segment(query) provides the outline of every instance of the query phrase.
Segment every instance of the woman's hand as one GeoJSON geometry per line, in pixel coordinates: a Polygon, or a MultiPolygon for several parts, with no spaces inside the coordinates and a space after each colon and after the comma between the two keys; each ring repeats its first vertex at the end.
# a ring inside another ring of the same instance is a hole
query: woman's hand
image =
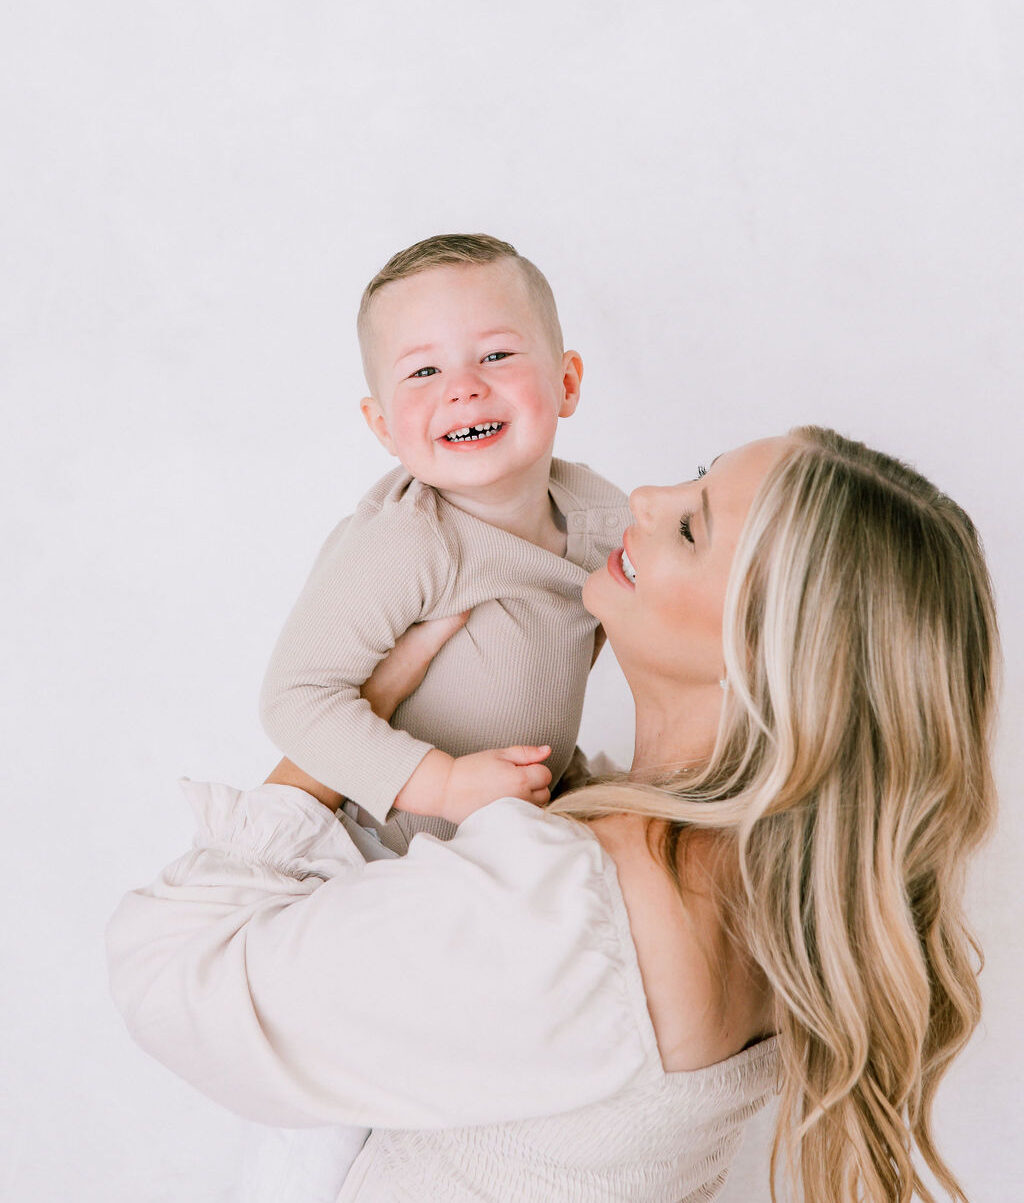
{"type": "MultiPolygon", "coordinates": [[[[440,649],[468,620],[469,610],[458,614],[413,625],[400,636],[391,652],[380,661],[360,691],[378,717],[389,720],[400,703],[422,683],[431,662],[440,649]]],[[[332,810],[337,810],[344,799],[342,795],[317,781],[287,758],[283,758],[268,777],[267,783],[291,785],[304,790],[332,810]]]]}
{"type": "Polygon", "coordinates": [[[378,663],[360,691],[378,717],[389,720],[400,703],[413,693],[422,682],[434,657],[449,638],[465,625],[469,615],[469,610],[459,614],[415,624],[406,630],[396,642],[395,647],[378,663]]]}

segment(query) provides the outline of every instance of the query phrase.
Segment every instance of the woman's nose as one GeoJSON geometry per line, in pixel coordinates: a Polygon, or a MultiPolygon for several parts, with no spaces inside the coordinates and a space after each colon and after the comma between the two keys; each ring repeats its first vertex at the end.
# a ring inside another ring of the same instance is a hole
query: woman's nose
{"type": "Polygon", "coordinates": [[[650,523],[655,501],[655,496],[658,490],[654,487],[647,486],[635,489],[630,493],[628,501],[630,509],[639,526],[646,528],[650,523]]]}

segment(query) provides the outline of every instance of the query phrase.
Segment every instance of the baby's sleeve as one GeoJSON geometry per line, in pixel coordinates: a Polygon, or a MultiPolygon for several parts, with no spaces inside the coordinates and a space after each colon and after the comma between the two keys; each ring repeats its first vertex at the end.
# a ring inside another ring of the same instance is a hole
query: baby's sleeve
{"type": "Polygon", "coordinates": [[[287,757],[317,780],[351,798],[381,822],[385,819],[397,794],[432,746],[377,718],[358,691],[375,666],[407,628],[443,604],[450,575],[451,555],[430,517],[412,505],[391,504],[375,510],[360,510],[338,528],[327,541],[275,647],[261,690],[260,715],[267,734],[287,757]]]}
{"type": "Polygon", "coordinates": [[[515,799],[502,799],[471,815],[448,844],[419,835],[404,858],[363,863],[334,815],[299,790],[275,785],[244,793],[221,786],[188,784],[201,827],[192,852],[170,866],[151,887],[127,894],[107,929],[112,992],[133,1037],[148,1052],[214,1100],[254,1120],[288,1127],[342,1122],[372,1127],[439,1127],[504,1121],[558,1113],[601,1100],[661,1069],[614,867],[588,832],[515,799]]]}

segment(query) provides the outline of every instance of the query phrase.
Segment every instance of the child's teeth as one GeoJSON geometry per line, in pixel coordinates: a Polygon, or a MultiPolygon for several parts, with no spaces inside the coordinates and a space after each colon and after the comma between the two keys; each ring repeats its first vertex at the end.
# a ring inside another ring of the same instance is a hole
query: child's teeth
{"type": "Polygon", "coordinates": [[[624,549],[621,558],[623,574],[631,583],[635,583],[636,579],[636,571],[624,549]]]}
{"type": "Polygon", "coordinates": [[[477,424],[471,427],[468,426],[448,433],[445,437],[450,441],[473,441],[479,438],[492,434],[501,428],[502,422],[490,422],[482,424],[477,424]]]}

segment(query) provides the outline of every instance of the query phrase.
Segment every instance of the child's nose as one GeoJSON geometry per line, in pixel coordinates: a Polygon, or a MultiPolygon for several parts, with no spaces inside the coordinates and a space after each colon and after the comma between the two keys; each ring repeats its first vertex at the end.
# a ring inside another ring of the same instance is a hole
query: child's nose
{"type": "Polygon", "coordinates": [[[450,402],[468,401],[486,396],[488,391],[485,382],[479,374],[467,371],[451,379],[449,383],[449,398],[450,402]]]}

